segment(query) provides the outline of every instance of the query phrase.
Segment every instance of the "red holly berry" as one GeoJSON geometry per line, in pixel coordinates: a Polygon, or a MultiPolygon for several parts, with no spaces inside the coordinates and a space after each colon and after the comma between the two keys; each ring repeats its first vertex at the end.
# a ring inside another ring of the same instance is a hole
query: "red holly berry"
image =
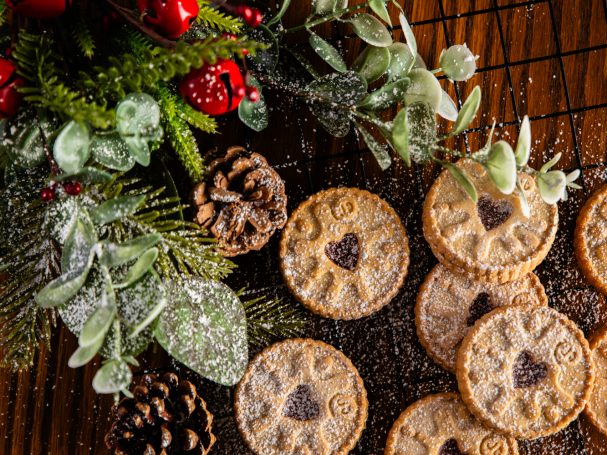
{"type": "Polygon", "coordinates": [[[41,190],[40,194],[41,198],[44,202],[48,202],[53,200],[55,196],[55,190],[49,187],[46,187],[41,190]]]}
{"type": "Polygon", "coordinates": [[[167,38],[176,39],[188,30],[198,15],[199,11],[199,6],[197,0],[137,0],[138,7],[141,11],[145,22],[150,25],[153,29],[167,38]]]}
{"type": "Polygon", "coordinates": [[[237,108],[245,94],[244,81],[238,65],[233,60],[220,60],[212,65],[208,64],[196,70],[192,70],[182,81],[180,85],[180,91],[184,99],[193,107],[209,115],[222,115],[237,108]]]}
{"type": "Polygon", "coordinates": [[[77,182],[67,182],[63,184],[64,189],[67,194],[70,195],[75,196],[80,194],[82,189],[80,183],[76,181],[77,182]]]}
{"type": "Polygon", "coordinates": [[[72,4],[72,0],[6,0],[7,5],[16,12],[25,16],[36,19],[46,20],[55,18],[62,15],[72,4]]]}
{"type": "Polygon", "coordinates": [[[254,28],[258,26],[262,23],[263,19],[263,15],[257,8],[253,8],[245,5],[241,5],[234,8],[234,13],[239,16],[243,18],[246,24],[254,28]]]}
{"type": "Polygon", "coordinates": [[[22,86],[25,81],[16,75],[16,65],[9,60],[0,57],[0,118],[6,118],[10,117],[16,113],[19,107],[22,97],[22,95],[17,91],[17,87],[22,86]]]}
{"type": "Polygon", "coordinates": [[[256,102],[258,101],[260,96],[257,88],[253,86],[249,86],[246,88],[246,92],[248,99],[252,102],[256,102]]]}

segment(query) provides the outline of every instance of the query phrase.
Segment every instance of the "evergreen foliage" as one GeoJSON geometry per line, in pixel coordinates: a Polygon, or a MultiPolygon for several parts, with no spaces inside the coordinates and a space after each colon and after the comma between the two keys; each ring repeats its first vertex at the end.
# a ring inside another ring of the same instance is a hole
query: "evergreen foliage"
{"type": "Polygon", "coordinates": [[[238,33],[242,27],[242,22],[238,19],[227,15],[223,13],[216,8],[210,5],[210,0],[198,0],[200,10],[197,19],[199,23],[207,27],[221,32],[234,33],[238,33]]]}

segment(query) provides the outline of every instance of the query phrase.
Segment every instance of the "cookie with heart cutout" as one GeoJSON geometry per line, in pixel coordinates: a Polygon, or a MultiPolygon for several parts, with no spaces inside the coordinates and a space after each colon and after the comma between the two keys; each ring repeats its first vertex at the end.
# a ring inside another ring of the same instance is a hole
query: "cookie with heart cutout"
{"type": "Polygon", "coordinates": [[[252,451],[258,455],[287,455],[304,454],[327,455],[344,455],[354,448],[364,429],[367,417],[368,403],[363,381],[352,362],[340,351],[323,342],[309,339],[289,339],[272,345],[261,352],[250,362],[244,375],[236,389],[234,406],[237,425],[244,439],[252,451]]]}
{"type": "Polygon", "coordinates": [[[595,381],[590,399],[589,399],[585,409],[585,413],[591,421],[601,432],[607,436],[607,326],[606,326],[592,338],[590,345],[595,368],[595,381]]]}
{"type": "Polygon", "coordinates": [[[590,395],[594,379],[594,368],[588,343],[580,329],[564,315],[549,307],[523,306],[501,306],[479,319],[465,337],[457,354],[456,373],[460,393],[469,410],[484,423],[499,432],[521,439],[534,439],[558,432],[574,420],[583,409],[590,395]]]}
{"type": "Polygon", "coordinates": [[[389,455],[466,455],[515,455],[519,454],[517,443],[515,439],[497,433],[491,429],[486,427],[469,412],[458,394],[454,393],[441,393],[427,396],[409,406],[398,418],[394,424],[388,436],[384,454],[389,455]]]}
{"type": "Polygon", "coordinates": [[[442,264],[456,273],[464,273],[477,280],[502,283],[515,280],[530,272],[545,258],[555,238],[558,225],[558,211],[556,205],[550,205],[543,201],[533,177],[525,173],[519,173],[519,179],[529,207],[530,215],[526,216],[517,191],[507,195],[501,193],[493,183],[483,166],[469,159],[463,159],[456,163],[457,167],[467,175],[476,188],[479,196],[476,204],[447,170],[443,171],[431,187],[423,205],[423,232],[434,254],[442,264]]]}
{"type": "Polygon", "coordinates": [[[543,286],[537,276],[531,272],[517,280],[502,284],[477,281],[463,275],[455,274],[442,265],[438,263],[426,277],[419,291],[415,307],[415,317],[417,333],[421,343],[430,357],[448,371],[455,372],[456,353],[462,340],[468,331],[480,317],[494,309],[506,305],[518,305],[547,306],[548,299],[543,286]]]}
{"type": "Polygon", "coordinates": [[[280,266],[284,280],[295,297],[312,311],[322,316],[337,319],[356,319],[372,314],[390,302],[404,282],[409,262],[409,250],[407,234],[396,212],[382,199],[367,191],[354,188],[334,188],[317,193],[304,202],[292,213],[283,232],[279,250],[280,266]]]}

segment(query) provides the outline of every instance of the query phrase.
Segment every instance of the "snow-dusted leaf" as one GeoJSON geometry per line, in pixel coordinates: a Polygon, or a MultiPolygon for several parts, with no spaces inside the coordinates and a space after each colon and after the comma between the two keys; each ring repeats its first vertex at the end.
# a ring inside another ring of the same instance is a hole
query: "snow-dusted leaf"
{"type": "Polygon", "coordinates": [[[156,302],[155,306],[151,308],[147,314],[144,319],[139,322],[132,328],[129,338],[133,338],[137,336],[153,322],[161,313],[167,304],[168,300],[166,296],[166,292],[164,290],[164,286],[162,286],[162,291],[159,297],[156,302]]]}
{"type": "Polygon", "coordinates": [[[247,97],[243,98],[239,105],[238,110],[239,117],[242,122],[250,128],[258,132],[263,130],[267,127],[269,120],[268,109],[262,91],[262,86],[254,77],[250,77],[249,80],[250,84],[256,87],[259,93],[259,99],[255,102],[250,101],[247,97]]]}
{"type": "Polygon", "coordinates": [[[516,162],[512,148],[507,142],[502,140],[493,144],[489,152],[488,157],[484,165],[491,179],[497,188],[504,194],[511,194],[514,190],[516,186],[517,178],[516,162]]]}
{"type": "Polygon", "coordinates": [[[436,132],[436,117],[432,107],[424,103],[416,103],[406,107],[409,132],[409,153],[412,161],[422,164],[428,161],[433,152],[433,148],[437,141],[436,132]]]}
{"type": "Polygon", "coordinates": [[[567,184],[566,175],[561,171],[552,171],[545,173],[541,173],[537,175],[536,179],[541,197],[547,204],[556,204],[559,200],[564,198],[567,184]]]}
{"type": "Polygon", "coordinates": [[[563,153],[559,152],[553,158],[543,165],[540,169],[540,173],[544,173],[548,171],[561,160],[562,154],[563,153]]]}
{"type": "Polygon", "coordinates": [[[193,277],[185,277],[181,283],[174,283],[168,291],[169,304],[160,316],[155,332],[156,338],[163,348],[171,355],[191,369],[205,377],[221,384],[231,386],[238,382],[244,373],[248,359],[245,312],[239,299],[231,289],[222,283],[193,277]]]}
{"type": "Polygon", "coordinates": [[[86,347],[96,344],[105,337],[117,313],[117,309],[114,302],[113,304],[107,304],[110,299],[102,299],[101,305],[88,318],[83,327],[78,339],[79,346],[86,347]]]}
{"type": "Polygon", "coordinates": [[[389,31],[387,29],[376,17],[366,13],[362,13],[354,16],[348,20],[353,27],[356,34],[364,41],[376,47],[387,47],[391,45],[393,41],[389,31]]]}
{"type": "Polygon", "coordinates": [[[395,117],[393,121],[392,138],[392,144],[407,166],[411,166],[411,161],[409,153],[409,131],[407,115],[407,109],[401,109],[395,117]]]}
{"type": "Polygon", "coordinates": [[[442,117],[446,119],[451,121],[455,121],[458,115],[458,111],[457,106],[454,101],[449,95],[446,91],[442,90],[441,101],[437,113],[442,117]]]}
{"type": "Polygon", "coordinates": [[[126,275],[123,279],[121,283],[113,285],[117,289],[123,288],[129,286],[138,280],[152,268],[158,256],[159,252],[155,246],[145,251],[129,269],[126,275]]]}
{"type": "Polygon", "coordinates": [[[333,11],[336,6],[337,0],[313,0],[312,4],[312,8],[315,15],[320,15],[320,16],[328,14],[333,12],[333,11]]]}
{"type": "Polygon", "coordinates": [[[391,25],[390,16],[387,9],[385,0],[369,0],[369,5],[375,14],[388,24],[391,25]]]}
{"type": "Polygon", "coordinates": [[[2,128],[1,137],[2,143],[7,145],[7,152],[15,163],[22,167],[31,167],[36,166],[45,161],[46,157],[44,146],[44,139],[39,128],[42,127],[45,135],[49,135],[53,132],[50,131],[48,121],[39,125],[35,124],[23,125],[16,133],[14,137],[7,136],[6,128],[2,128]]]}
{"type": "Polygon", "coordinates": [[[440,67],[445,75],[452,81],[465,81],[471,78],[474,74],[476,70],[476,59],[472,52],[468,49],[466,45],[454,45],[442,51],[439,60],[440,67]]]}
{"type": "Polygon", "coordinates": [[[447,162],[443,162],[442,166],[446,168],[448,171],[456,180],[465,191],[472,200],[476,203],[478,200],[478,195],[476,189],[471,181],[464,171],[455,165],[451,163],[447,162]]]}
{"type": "Polygon", "coordinates": [[[94,224],[100,226],[122,218],[135,212],[144,200],[146,196],[142,195],[138,195],[136,196],[117,196],[107,201],[96,207],[89,210],[90,217],[94,224]]]}
{"type": "Polygon", "coordinates": [[[55,140],[53,147],[53,155],[57,163],[61,169],[68,173],[74,173],[79,171],[85,164],[89,156],[90,133],[87,126],[72,120],[63,128],[55,140]]]}
{"type": "Polygon", "coordinates": [[[127,363],[120,359],[113,359],[104,364],[97,372],[93,379],[93,387],[97,393],[103,394],[116,393],[127,390],[132,380],[132,373],[127,363]]]}
{"type": "Polygon", "coordinates": [[[345,72],[347,68],[346,64],[338,50],[324,39],[312,32],[310,32],[309,41],[311,47],[323,60],[336,70],[340,72],[345,72]]]}
{"type": "Polygon", "coordinates": [[[424,103],[429,105],[435,113],[437,112],[440,106],[442,97],[442,89],[437,79],[430,71],[420,68],[409,71],[410,84],[405,95],[404,100],[407,105],[418,103],[424,103]]]}
{"type": "Polygon", "coordinates": [[[459,134],[469,126],[476,114],[480,105],[481,97],[481,90],[479,86],[476,86],[466,100],[463,105],[458,115],[453,128],[450,134],[452,136],[459,134]]]}
{"type": "Polygon", "coordinates": [[[154,98],[147,94],[143,93],[131,93],[126,96],[118,105],[116,109],[116,120],[117,130],[122,138],[128,146],[129,150],[135,161],[144,166],[149,165],[150,157],[148,142],[155,140],[159,140],[162,136],[162,130],[160,126],[160,109],[158,104],[154,98]]]}
{"type": "Polygon", "coordinates": [[[365,50],[358,56],[352,67],[352,69],[364,77],[368,83],[372,83],[381,77],[387,70],[390,65],[391,59],[391,54],[388,48],[383,48],[371,46],[367,46],[365,50]]]}
{"type": "Polygon", "coordinates": [[[396,80],[405,77],[413,67],[416,61],[415,56],[407,45],[399,42],[395,42],[387,48],[390,53],[390,64],[387,70],[387,75],[390,80],[396,80]]]}
{"type": "Polygon", "coordinates": [[[82,366],[86,364],[91,361],[98,352],[103,344],[103,338],[100,338],[97,342],[92,344],[85,347],[81,346],[73,353],[68,361],[68,366],[71,368],[77,368],[82,366]]]}
{"type": "Polygon", "coordinates": [[[110,173],[94,167],[83,167],[77,172],[73,174],[62,174],[59,176],[54,177],[54,181],[77,181],[83,183],[91,184],[104,183],[110,180],[113,177],[110,173]]]}
{"type": "Polygon", "coordinates": [[[45,226],[50,233],[51,238],[63,245],[71,232],[79,216],[80,208],[77,198],[72,197],[68,197],[55,200],[48,204],[45,215],[45,226]]]}
{"type": "Polygon", "coordinates": [[[382,170],[387,169],[391,164],[391,160],[388,148],[385,144],[381,144],[374,138],[372,134],[368,132],[365,128],[360,125],[357,125],[357,129],[361,134],[365,143],[369,148],[373,154],[378,164],[382,170]]]}
{"type": "Polygon", "coordinates": [[[530,156],[531,146],[531,134],[529,118],[525,115],[522,122],[517,142],[515,149],[515,153],[516,161],[518,166],[522,166],[526,165],[528,161],[530,156]]]}
{"type": "Polygon", "coordinates": [[[417,55],[417,43],[413,32],[404,14],[401,12],[399,15],[399,21],[401,25],[402,30],[406,40],[406,42],[409,47],[411,51],[412,55],[417,55]]]}
{"type": "Polygon", "coordinates": [[[128,145],[120,136],[118,132],[101,135],[95,134],[90,145],[91,154],[94,160],[100,164],[111,169],[122,171],[130,170],[135,164],[135,159],[130,152],[128,145]]]}
{"type": "Polygon", "coordinates": [[[79,215],[73,228],[65,242],[61,257],[61,269],[63,273],[71,272],[74,273],[81,273],[91,267],[94,253],[93,249],[97,241],[97,237],[95,229],[85,211],[79,213],[79,215]]]}
{"type": "Polygon", "coordinates": [[[407,93],[411,83],[410,78],[404,78],[386,84],[381,87],[370,94],[362,100],[358,107],[376,111],[384,110],[393,105],[403,100],[407,93]]]}
{"type": "Polygon", "coordinates": [[[44,308],[54,307],[63,304],[77,293],[83,285],[89,272],[85,270],[81,273],[75,273],[73,272],[62,275],[49,283],[42,289],[38,293],[35,298],[37,303],[44,308]]]}
{"type": "Polygon", "coordinates": [[[141,256],[150,248],[157,244],[162,238],[161,234],[157,233],[153,233],[151,234],[145,234],[120,244],[110,243],[106,243],[102,260],[110,267],[114,267],[124,264],[141,256]]]}

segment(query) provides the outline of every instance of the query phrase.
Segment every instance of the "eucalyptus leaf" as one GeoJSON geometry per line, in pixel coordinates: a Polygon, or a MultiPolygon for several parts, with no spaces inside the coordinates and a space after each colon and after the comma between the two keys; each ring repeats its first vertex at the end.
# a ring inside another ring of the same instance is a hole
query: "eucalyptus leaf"
{"type": "Polygon", "coordinates": [[[161,313],[155,332],[156,338],[162,347],[173,357],[201,375],[220,384],[230,386],[236,384],[244,373],[248,360],[248,352],[246,332],[246,319],[243,307],[236,294],[228,287],[222,283],[193,277],[184,277],[181,283],[173,283],[167,293],[170,299],[167,309],[161,313]]]}
{"type": "Polygon", "coordinates": [[[322,16],[333,12],[337,4],[337,0],[312,0],[312,9],[315,15],[322,16]]]}
{"type": "Polygon", "coordinates": [[[64,181],[76,181],[84,183],[91,184],[105,183],[112,179],[112,175],[110,173],[94,167],[82,167],[78,172],[71,174],[62,174],[53,178],[56,182],[64,181]]]}
{"type": "Polygon", "coordinates": [[[446,91],[442,90],[442,94],[440,104],[437,113],[442,117],[446,119],[451,121],[455,121],[458,115],[458,111],[457,106],[455,102],[449,95],[446,91]]]}
{"type": "Polygon", "coordinates": [[[168,303],[168,299],[164,293],[161,298],[157,299],[156,305],[150,310],[144,319],[133,327],[131,332],[129,336],[131,338],[135,337],[141,333],[145,329],[159,316],[164,309],[168,303]]]}
{"type": "Polygon", "coordinates": [[[38,304],[45,309],[63,304],[77,293],[83,285],[89,272],[85,270],[81,273],[69,272],[60,276],[49,283],[36,294],[35,299],[38,304]]]}
{"type": "Polygon", "coordinates": [[[122,171],[130,170],[135,164],[135,158],[131,153],[127,143],[123,140],[118,132],[115,131],[111,133],[100,135],[98,134],[94,135],[90,145],[91,154],[94,160],[100,164],[111,169],[122,171]]]}
{"type": "Polygon", "coordinates": [[[92,313],[84,324],[84,325],[78,339],[79,346],[86,347],[99,343],[100,339],[102,341],[112,324],[117,313],[116,304],[100,306],[92,313]]]}
{"type": "Polygon", "coordinates": [[[249,82],[258,89],[259,99],[255,102],[250,101],[247,97],[243,98],[240,103],[238,109],[238,114],[241,121],[250,128],[258,132],[264,130],[267,126],[269,122],[269,116],[267,106],[262,91],[262,86],[254,77],[250,77],[249,82]]]}
{"type": "Polygon", "coordinates": [[[446,168],[448,171],[455,179],[465,191],[475,204],[478,200],[478,194],[476,189],[474,185],[470,179],[462,169],[451,163],[447,162],[441,162],[442,166],[446,168]]]}
{"type": "Polygon", "coordinates": [[[137,258],[144,254],[147,250],[157,244],[162,238],[161,234],[155,233],[150,234],[145,234],[120,244],[110,243],[106,243],[103,260],[109,267],[113,267],[121,265],[137,258]]]}
{"type": "Polygon", "coordinates": [[[309,43],[313,50],[327,63],[333,68],[340,72],[344,72],[348,70],[345,62],[337,49],[318,35],[310,31],[309,43]]]}
{"type": "Polygon", "coordinates": [[[512,148],[506,141],[498,141],[492,146],[487,159],[484,165],[491,179],[497,188],[504,194],[509,194],[513,192],[515,188],[517,180],[517,175],[516,162],[512,148]]]}
{"type": "Polygon", "coordinates": [[[567,184],[568,186],[577,187],[576,189],[580,189],[582,188],[578,186],[580,185],[571,186],[573,182],[578,179],[581,174],[581,173],[580,169],[576,169],[568,174],[567,174],[566,178],[567,184]]]}
{"type": "Polygon", "coordinates": [[[284,15],[287,11],[290,5],[291,1],[292,0],[282,0],[280,3],[280,8],[279,10],[273,18],[269,21],[267,25],[271,26],[279,22],[284,15]]]}
{"type": "Polygon", "coordinates": [[[553,158],[543,165],[540,169],[540,173],[545,173],[550,170],[553,166],[557,164],[560,159],[561,159],[562,153],[558,152],[553,158]]]}
{"type": "Polygon", "coordinates": [[[418,103],[424,103],[430,106],[434,112],[437,112],[440,106],[442,97],[442,89],[437,79],[429,70],[418,68],[410,71],[409,76],[410,80],[410,84],[404,96],[404,100],[407,105],[418,103]]]}
{"type": "Polygon", "coordinates": [[[556,204],[560,199],[564,198],[567,184],[566,175],[561,171],[552,171],[545,173],[541,173],[537,175],[536,179],[541,197],[547,204],[556,204]]]}
{"type": "MultiPolygon", "coordinates": [[[[14,136],[7,132],[13,130],[12,128],[2,127],[2,132],[1,143],[8,143],[7,151],[13,162],[22,167],[31,167],[36,166],[46,161],[45,142],[45,137],[49,137],[52,133],[54,127],[53,123],[42,117],[39,122],[24,124],[18,128],[14,136]]],[[[20,114],[17,121],[21,118],[20,114]]]]}
{"type": "Polygon", "coordinates": [[[479,86],[476,86],[466,100],[463,105],[458,115],[450,135],[453,136],[457,135],[464,131],[470,124],[474,118],[480,105],[481,97],[481,91],[479,86]]]}
{"type": "Polygon", "coordinates": [[[409,153],[412,161],[420,164],[427,163],[433,155],[434,147],[437,141],[436,130],[436,117],[432,107],[424,103],[416,103],[406,107],[409,131],[409,153]]]}
{"type": "Polygon", "coordinates": [[[379,111],[384,110],[402,100],[406,95],[411,84],[411,82],[407,77],[402,79],[388,83],[371,93],[358,105],[358,107],[374,111],[379,111]]]}
{"type": "Polygon", "coordinates": [[[381,77],[389,68],[391,61],[391,54],[389,48],[369,46],[368,45],[358,57],[351,68],[364,77],[368,83],[372,83],[381,77]]]}
{"type": "Polygon", "coordinates": [[[89,155],[90,132],[87,126],[72,120],[63,128],[55,140],[53,147],[53,155],[57,163],[61,169],[68,173],[76,173],[82,168],[88,159],[89,155]]]}
{"type": "Polygon", "coordinates": [[[95,253],[94,248],[97,242],[97,237],[95,229],[85,211],[79,213],[79,215],[72,229],[65,242],[61,257],[61,269],[63,273],[71,272],[77,274],[82,273],[90,268],[92,264],[92,257],[95,253]]]}
{"type": "Polygon", "coordinates": [[[391,25],[391,21],[386,5],[386,0],[369,0],[368,3],[370,7],[376,15],[386,22],[387,24],[391,25]]]}
{"type": "Polygon", "coordinates": [[[408,46],[409,46],[412,55],[417,55],[417,43],[413,32],[404,14],[401,12],[399,15],[399,21],[408,46]]]}
{"type": "Polygon", "coordinates": [[[138,209],[145,199],[145,195],[139,195],[135,196],[117,196],[109,200],[104,202],[100,205],[89,210],[90,217],[94,224],[99,226],[107,224],[132,214],[138,209]]]}
{"type": "Polygon", "coordinates": [[[391,159],[386,145],[380,143],[374,138],[372,134],[368,132],[365,128],[360,125],[357,125],[357,129],[361,134],[365,143],[369,148],[373,154],[378,164],[382,170],[386,170],[391,164],[391,159]]]}
{"type": "Polygon", "coordinates": [[[120,359],[113,359],[104,364],[97,372],[93,379],[93,387],[96,392],[100,394],[105,394],[116,393],[128,389],[129,386],[132,380],[132,373],[127,363],[120,359]]]}
{"type": "Polygon", "coordinates": [[[44,226],[49,231],[50,237],[61,245],[65,243],[75,224],[81,210],[80,206],[78,202],[78,198],[70,197],[64,198],[56,199],[47,205],[44,217],[44,226]]]}
{"type": "Polygon", "coordinates": [[[397,114],[393,120],[392,139],[392,144],[407,166],[411,166],[411,159],[409,153],[409,131],[407,115],[407,109],[401,109],[397,114]]]}
{"type": "Polygon", "coordinates": [[[405,77],[413,67],[416,61],[415,54],[411,53],[410,47],[403,43],[395,42],[387,48],[390,53],[390,64],[387,70],[387,75],[389,80],[394,80],[405,77]]]}
{"type": "Polygon", "coordinates": [[[389,31],[387,29],[376,17],[366,13],[361,13],[354,16],[348,20],[353,27],[355,33],[364,41],[376,47],[387,47],[391,45],[393,41],[389,31]]]}
{"type": "Polygon", "coordinates": [[[158,256],[159,251],[156,247],[152,247],[143,253],[129,269],[122,282],[113,286],[117,289],[129,286],[138,280],[152,268],[158,256]]]}
{"type": "Polygon", "coordinates": [[[68,361],[68,366],[71,368],[77,368],[82,366],[86,364],[92,360],[99,351],[103,343],[103,338],[100,338],[97,342],[87,346],[79,346],[75,352],[71,356],[68,361]]]}
{"type": "Polygon", "coordinates": [[[454,45],[445,50],[442,51],[439,59],[439,63],[444,74],[452,81],[464,81],[470,79],[476,70],[476,59],[475,57],[465,44],[463,45],[454,45]]]}
{"type": "Polygon", "coordinates": [[[148,142],[161,139],[162,134],[162,130],[160,126],[160,107],[154,98],[147,94],[143,93],[131,93],[126,96],[118,105],[116,109],[116,123],[118,132],[127,145],[134,159],[140,164],[145,166],[149,165],[150,157],[148,142]]]}
{"type": "Polygon", "coordinates": [[[515,154],[516,162],[518,166],[525,166],[529,160],[531,148],[531,134],[529,118],[526,114],[522,122],[517,142],[515,149],[515,154]]]}
{"type": "Polygon", "coordinates": [[[530,209],[527,198],[519,180],[517,178],[516,186],[521,204],[522,211],[524,216],[528,218],[530,215],[530,209]]]}

